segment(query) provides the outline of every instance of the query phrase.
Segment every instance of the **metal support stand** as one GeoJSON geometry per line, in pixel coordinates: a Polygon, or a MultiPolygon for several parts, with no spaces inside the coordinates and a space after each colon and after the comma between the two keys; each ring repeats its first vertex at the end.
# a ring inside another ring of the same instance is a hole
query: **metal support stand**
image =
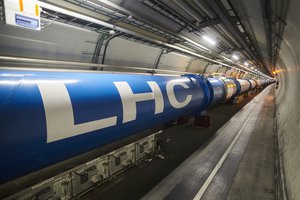
{"type": "MultiPolygon", "coordinates": [[[[120,33],[118,33],[114,35],[109,38],[108,39],[105,44],[105,45],[103,53],[102,60],[101,64],[104,64],[105,60],[105,58],[107,50],[108,45],[111,40],[123,34],[121,31],[120,33]]],[[[100,69],[103,70],[103,68],[100,69]]]]}
{"type": "MultiPolygon", "coordinates": [[[[106,33],[101,33],[98,38],[95,48],[93,55],[92,62],[92,63],[96,63],[97,65],[99,58],[99,57],[103,43],[107,35],[106,33]]],[[[97,70],[97,67],[94,67],[91,69],[96,70],[97,70]]]]}
{"type": "Polygon", "coordinates": [[[153,74],[158,67],[160,61],[163,54],[166,54],[165,49],[160,49],[153,65],[152,72],[153,74]]]}
{"type": "Polygon", "coordinates": [[[210,64],[212,63],[208,62],[205,67],[202,73],[203,74],[205,74],[207,69],[209,65],[212,65],[210,64]]]}
{"type": "Polygon", "coordinates": [[[185,71],[188,72],[190,71],[190,68],[192,64],[195,60],[198,60],[194,58],[191,58],[188,63],[185,71]]]}

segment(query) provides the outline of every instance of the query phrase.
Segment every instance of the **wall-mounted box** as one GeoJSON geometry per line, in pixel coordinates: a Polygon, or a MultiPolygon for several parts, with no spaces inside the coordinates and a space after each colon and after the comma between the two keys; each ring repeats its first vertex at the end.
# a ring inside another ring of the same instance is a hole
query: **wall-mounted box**
{"type": "Polygon", "coordinates": [[[6,23],[7,24],[21,27],[36,30],[41,30],[40,15],[40,8],[38,4],[38,1],[34,0],[4,0],[5,19],[6,23]]]}

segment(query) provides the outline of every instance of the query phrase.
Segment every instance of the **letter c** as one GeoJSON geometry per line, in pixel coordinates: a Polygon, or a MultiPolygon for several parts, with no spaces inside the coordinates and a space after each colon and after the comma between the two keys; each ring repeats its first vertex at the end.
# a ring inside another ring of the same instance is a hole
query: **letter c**
{"type": "Polygon", "coordinates": [[[171,105],[175,108],[180,109],[178,108],[182,108],[189,104],[192,98],[192,95],[187,95],[186,99],[182,102],[179,102],[176,98],[174,91],[174,87],[178,85],[186,89],[189,89],[189,87],[186,83],[177,81],[169,81],[166,85],[167,94],[171,105]]]}

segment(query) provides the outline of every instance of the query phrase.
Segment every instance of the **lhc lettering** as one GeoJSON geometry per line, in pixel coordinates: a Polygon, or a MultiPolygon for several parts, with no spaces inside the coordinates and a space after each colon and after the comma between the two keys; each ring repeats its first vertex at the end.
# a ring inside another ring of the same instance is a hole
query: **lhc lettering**
{"type": "MultiPolygon", "coordinates": [[[[68,91],[64,83],[37,83],[42,97],[46,117],[47,133],[47,143],[74,136],[105,128],[117,125],[117,116],[113,116],[106,118],[74,125],[74,118],[72,104],[68,91]]],[[[121,98],[123,113],[123,119],[122,123],[125,123],[136,120],[137,112],[137,102],[140,102],[150,100],[154,100],[155,106],[153,114],[164,113],[164,101],[161,89],[155,81],[148,81],[147,83],[151,90],[151,92],[145,93],[134,93],[127,82],[113,82],[119,93],[121,98]]],[[[167,96],[172,107],[178,109],[182,108],[188,105],[192,99],[192,95],[187,95],[184,101],[178,101],[175,95],[174,88],[176,86],[180,86],[185,89],[189,89],[189,87],[186,83],[172,80],[166,83],[167,96]]]]}

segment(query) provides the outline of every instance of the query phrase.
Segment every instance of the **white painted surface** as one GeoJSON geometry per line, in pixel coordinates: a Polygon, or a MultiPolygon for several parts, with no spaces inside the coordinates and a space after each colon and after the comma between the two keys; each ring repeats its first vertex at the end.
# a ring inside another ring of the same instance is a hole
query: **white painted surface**
{"type": "Polygon", "coordinates": [[[150,87],[152,91],[147,93],[138,93],[134,94],[129,85],[127,82],[113,82],[116,87],[120,95],[122,103],[123,111],[123,123],[129,122],[135,120],[137,115],[137,107],[136,103],[138,102],[150,100],[154,100],[155,104],[155,109],[154,114],[162,113],[164,109],[164,102],[162,93],[159,87],[156,82],[152,81],[148,81],[150,82],[147,82],[150,87]]]}
{"type": "Polygon", "coordinates": [[[251,85],[251,89],[252,89],[256,88],[257,84],[254,80],[250,79],[251,85]]]}
{"type": "Polygon", "coordinates": [[[117,116],[113,116],[106,118],[88,122],[75,125],[74,118],[73,109],[70,97],[66,87],[64,83],[37,83],[43,102],[46,117],[47,133],[47,143],[52,142],[63,139],[79,135],[89,132],[113,126],[117,124],[117,116]]]}
{"type": "Polygon", "coordinates": [[[217,71],[221,66],[222,65],[209,65],[206,70],[205,73],[206,74],[212,74],[212,73],[217,71]]]}
{"type": "Polygon", "coordinates": [[[241,93],[246,92],[248,89],[249,91],[250,85],[250,83],[246,80],[241,79],[237,79],[241,86],[241,93]]]}
{"type": "Polygon", "coordinates": [[[178,71],[186,71],[186,68],[191,58],[186,56],[175,53],[169,53],[167,54],[163,54],[160,61],[159,66],[158,68],[161,69],[173,70],[178,71]]]}
{"type": "Polygon", "coordinates": [[[109,43],[105,60],[105,64],[117,65],[122,66],[128,66],[143,67],[152,68],[157,55],[160,49],[156,48],[147,46],[146,45],[131,41],[126,40],[121,38],[115,38],[109,43]]]}
{"type": "Polygon", "coordinates": [[[196,73],[200,73],[202,74],[204,70],[206,65],[207,65],[207,62],[202,60],[197,60],[193,61],[190,68],[190,72],[196,73]]]}

